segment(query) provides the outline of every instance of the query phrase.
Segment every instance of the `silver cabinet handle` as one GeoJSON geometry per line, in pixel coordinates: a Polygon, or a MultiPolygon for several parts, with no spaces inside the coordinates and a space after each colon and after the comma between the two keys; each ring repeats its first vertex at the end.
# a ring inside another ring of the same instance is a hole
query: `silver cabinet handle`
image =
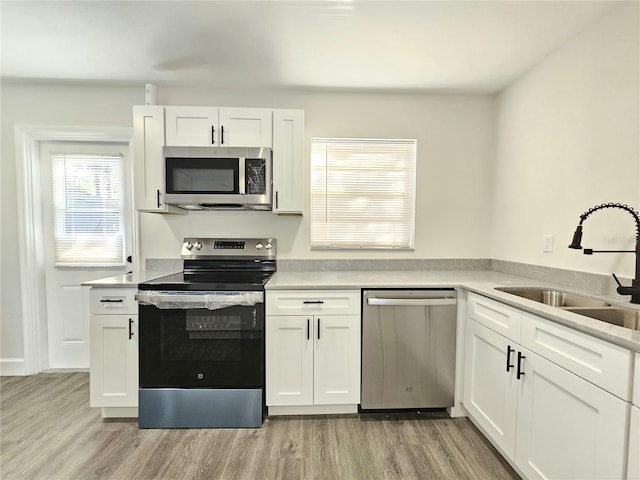
{"type": "Polygon", "coordinates": [[[450,305],[455,305],[458,301],[454,298],[440,298],[418,299],[410,299],[402,298],[404,299],[390,298],[379,298],[376,297],[372,298],[367,298],[367,305],[388,306],[427,306],[450,305]]]}

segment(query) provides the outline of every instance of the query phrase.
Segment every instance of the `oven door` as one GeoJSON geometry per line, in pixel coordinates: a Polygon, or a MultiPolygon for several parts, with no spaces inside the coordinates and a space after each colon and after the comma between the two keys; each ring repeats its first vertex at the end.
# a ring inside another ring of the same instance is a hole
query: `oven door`
{"type": "Polygon", "coordinates": [[[140,388],[261,388],[264,382],[264,308],[262,292],[147,292],[145,300],[139,300],[139,370],[140,388]]]}

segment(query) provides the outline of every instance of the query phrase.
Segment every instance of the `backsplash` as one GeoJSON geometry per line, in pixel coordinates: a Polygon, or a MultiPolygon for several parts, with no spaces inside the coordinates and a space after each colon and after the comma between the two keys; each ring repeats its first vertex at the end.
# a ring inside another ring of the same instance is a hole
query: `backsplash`
{"type": "MultiPolygon", "coordinates": [[[[569,288],[582,291],[605,295],[615,295],[617,286],[611,276],[607,275],[576,271],[564,269],[534,265],[508,261],[491,259],[490,264],[490,270],[519,276],[534,279],[543,282],[565,285],[569,288]]],[[[625,283],[630,284],[630,280],[626,279],[620,279],[625,283]]]]}
{"type": "MultiPolygon", "coordinates": [[[[282,259],[277,262],[279,271],[434,271],[438,270],[451,271],[490,270],[520,276],[554,284],[565,285],[572,289],[607,295],[614,295],[616,286],[611,276],[508,261],[492,259],[370,259],[363,260],[359,259],[348,260],[342,259],[282,259]]],[[[165,259],[151,258],[146,260],[145,267],[147,273],[174,273],[182,270],[183,264],[181,259],[165,259]]],[[[628,279],[622,283],[630,283],[628,279]]]]}
{"type": "Polygon", "coordinates": [[[288,259],[278,260],[278,269],[284,271],[384,271],[439,270],[490,270],[490,259],[365,259],[302,259],[298,260],[288,259]]]}

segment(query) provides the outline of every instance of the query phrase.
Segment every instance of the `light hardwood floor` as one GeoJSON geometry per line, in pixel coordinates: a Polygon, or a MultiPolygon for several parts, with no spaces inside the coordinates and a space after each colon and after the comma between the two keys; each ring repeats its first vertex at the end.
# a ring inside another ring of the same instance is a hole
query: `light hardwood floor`
{"type": "Polygon", "coordinates": [[[139,430],[134,420],[102,420],[99,409],[89,409],[89,373],[56,373],[22,377],[2,377],[0,385],[0,479],[5,480],[65,479],[112,479],[123,480],[146,479],[368,479],[519,479],[516,474],[466,418],[454,419],[432,417],[367,415],[296,417],[276,417],[268,419],[262,429],[225,429],[139,430]]]}

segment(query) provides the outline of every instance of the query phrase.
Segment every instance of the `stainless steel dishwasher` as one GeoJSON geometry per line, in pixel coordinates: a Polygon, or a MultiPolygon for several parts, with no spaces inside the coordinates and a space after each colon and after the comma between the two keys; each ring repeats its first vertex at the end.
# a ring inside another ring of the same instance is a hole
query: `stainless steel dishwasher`
{"type": "Polygon", "coordinates": [[[374,410],[444,408],[454,406],[455,351],[457,311],[456,307],[457,295],[454,289],[426,289],[420,290],[363,290],[362,371],[361,410],[374,410]]]}

